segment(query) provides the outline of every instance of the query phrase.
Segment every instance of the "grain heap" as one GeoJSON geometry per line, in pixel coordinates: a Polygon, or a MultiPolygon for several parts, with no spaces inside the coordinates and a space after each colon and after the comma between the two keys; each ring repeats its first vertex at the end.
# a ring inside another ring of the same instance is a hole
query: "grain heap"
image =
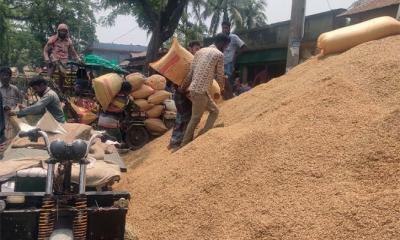
{"type": "Polygon", "coordinates": [[[397,239],[400,235],[399,209],[400,137],[400,37],[396,36],[363,44],[342,54],[319,59],[312,59],[294,69],[287,75],[274,80],[223,104],[221,110],[224,128],[216,128],[174,154],[168,153],[165,148],[170,134],[161,137],[127,159],[131,169],[120,187],[131,192],[132,198],[129,214],[129,222],[141,240],[148,239],[397,239]]]}

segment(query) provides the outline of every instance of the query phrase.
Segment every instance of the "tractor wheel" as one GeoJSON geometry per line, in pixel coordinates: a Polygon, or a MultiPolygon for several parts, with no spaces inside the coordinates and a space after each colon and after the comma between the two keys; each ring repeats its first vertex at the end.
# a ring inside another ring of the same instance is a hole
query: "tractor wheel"
{"type": "Polygon", "coordinates": [[[150,136],[147,130],[144,126],[139,126],[131,125],[133,126],[129,127],[126,133],[126,142],[131,149],[134,150],[140,149],[142,147],[149,142],[150,138],[150,136]]]}

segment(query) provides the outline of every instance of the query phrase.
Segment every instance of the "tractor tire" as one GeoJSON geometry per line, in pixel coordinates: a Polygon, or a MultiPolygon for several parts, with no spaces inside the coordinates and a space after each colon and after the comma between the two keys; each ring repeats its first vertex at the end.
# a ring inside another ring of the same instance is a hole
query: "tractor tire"
{"type": "Polygon", "coordinates": [[[125,137],[126,142],[131,150],[136,150],[141,148],[149,142],[150,138],[149,132],[147,130],[144,126],[140,126],[132,125],[133,126],[129,127],[126,133],[125,137]]]}

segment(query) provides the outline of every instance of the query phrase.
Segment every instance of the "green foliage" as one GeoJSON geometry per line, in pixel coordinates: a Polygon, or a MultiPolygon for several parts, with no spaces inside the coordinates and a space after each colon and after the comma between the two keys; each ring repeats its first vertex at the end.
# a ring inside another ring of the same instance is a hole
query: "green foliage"
{"type": "Polygon", "coordinates": [[[249,29],[266,25],[267,18],[265,14],[265,10],[267,6],[266,0],[202,0],[197,3],[203,6],[204,10],[201,15],[201,19],[206,19],[211,18],[211,20],[208,32],[212,35],[216,34],[217,31],[222,21],[230,21],[237,30],[249,29]]]}

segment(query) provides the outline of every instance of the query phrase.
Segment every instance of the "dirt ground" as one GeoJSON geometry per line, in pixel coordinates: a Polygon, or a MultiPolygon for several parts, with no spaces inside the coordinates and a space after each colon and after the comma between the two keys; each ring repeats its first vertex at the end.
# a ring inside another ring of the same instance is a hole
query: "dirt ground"
{"type": "Polygon", "coordinates": [[[215,128],[176,153],[171,154],[166,148],[170,134],[157,139],[142,149],[126,157],[129,170],[119,187],[132,193],[128,219],[139,239],[333,239],[400,239],[400,154],[400,35],[361,45],[342,54],[312,59],[297,67],[285,76],[275,79],[223,104],[219,123],[224,123],[224,128],[215,128]]]}

